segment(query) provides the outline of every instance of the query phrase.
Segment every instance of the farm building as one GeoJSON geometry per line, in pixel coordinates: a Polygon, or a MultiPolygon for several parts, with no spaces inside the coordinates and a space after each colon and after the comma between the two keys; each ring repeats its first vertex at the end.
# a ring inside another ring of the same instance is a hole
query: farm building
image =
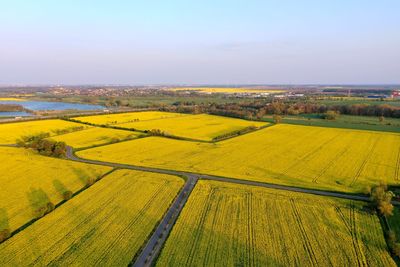
{"type": "Polygon", "coordinates": [[[394,90],[392,93],[391,97],[393,98],[400,99],[400,90],[394,90]]]}

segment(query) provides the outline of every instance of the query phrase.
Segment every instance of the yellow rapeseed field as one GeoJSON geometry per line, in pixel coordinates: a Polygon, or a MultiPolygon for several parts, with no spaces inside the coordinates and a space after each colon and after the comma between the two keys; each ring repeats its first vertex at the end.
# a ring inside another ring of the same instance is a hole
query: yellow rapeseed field
{"type": "Polygon", "coordinates": [[[150,120],[119,124],[119,127],[133,128],[139,130],[147,130],[158,129],[170,135],[202,140],[210,140],[215,137],[225,134],[243,129],[251,126],[260,127],[269,123],[250,121],[239,119],[216,116],[205,114],[200,114],[198,115],[193,115],[181,116],[157,120],[150,120]]]}
{"type": "Polygon", "coordinates": [[[251,121],[204,114],[194,115],[175,113],[152,111],[148,112],[139,112],[118,114],[82,117],[73,118],[84,122],[88,122],[99,125],[103,124],[108,125],[114,125],[128,129],[147,130],[152,130],[157,129],[162,131],[166,134],[193,139],[206,140],[210,140],[215,137],[252,126],[258,127],[266,125],[269,123],[251,121]]]}
{"type": "Polygon", "coordinates": [[[57,130],[61,130],[76,127],[88,127],[88,126],[76,123],[60,120],[38,120],[40,121],[35,121],[12,123],[0,124],[0,144],[11,144],[16,143],[16,139],[20,138],[21,136],[39,134],[37,133],[47,132],[54,135],[53,131],[57,130]]]}
{"type": "Polygon", "coordinates": [[[183,183],[183,179],[173,176],[139,172],[135,171],[119,170],[107,176],[80,194],[70,200],[52,212],[0,245],[0,266],[72,266],[126,266],[144,243],[173,200],[183,183]]]}
{"type": "Polygon", "coordinates": [[[3,222],[3,228],[8,228],[11,232],[23,225],[35,217],[35,209],[49,201],[55,205],[64,199],[62,193],[68,190],[74,192],[84,187],[88,179],[96,178],[111,170],[112,168],[80,163],[37,155],[32,150],[21,148],[14,148],[0,147],[0,182],[1,186],[0,195],[0,221],[3,222]]]}
{"type": "Polygon", "coordinates": [[[181,170],[218,175],[228,177],[304,187],[351,192],[361,192],[366,186],[383,180],[390,184],[399,184],[400,152],[400,134],[317,127],[289,125],[280,124],[235,138],[212,144],[168,139],[160,137],[150,137],[82,151],[77,154],[82,157],[138,165],[181,170]]]}
{"type": "Polygon", "coordinates": [[[172,88],[168,90],[173,91],[198,91],[202,93],[225,93],[229,94],[238,93],[256,93],[254,94],[261,93],[276,93],[285,92],[284,90],[272,89],[267,89],[247,88],[236,88],[218,87],[214,88],[206,87],[191,87],[185,88],[181,87],[183,88],[172,88]]]}
{"type": "Polygon", "coordinates": [[[199,181],[176,223],[158,259],[157,266],[348,266],[396,266],[387,249],[378,217],[361,210],[363,204],[351,201],[254,187],[209,181],[199,181]]]}
{"type": "Polygon", "coordinates": [[[80,131],[78,131],[56,136],[50,138],[56,141],[62,141],[71,146],[75,148],[81,148],[99,145],[115,142],[119,141],[132,139],[136,138],[142,134],[142,133],[120,130],[104,128],[97,127],[93,127],[80,131]]]}
{"type": "Polygon", "coordinates": [[[26,100],[21,98],[7,97],[0,97],[0,101],[26,101],[26,100]]]}
{"type": "Polygon", "coordinates": [[[176,117],[185,116],[189,116],[189,115],[178,113],[163,112],[155,111],[147,111],[143,112],[135,112],[127,113],[111,114],[91,116],[77,117],[73,119],[78,120],[79,121],[102,125],[109,125],[139,121],[155,120],[176,117]]]}

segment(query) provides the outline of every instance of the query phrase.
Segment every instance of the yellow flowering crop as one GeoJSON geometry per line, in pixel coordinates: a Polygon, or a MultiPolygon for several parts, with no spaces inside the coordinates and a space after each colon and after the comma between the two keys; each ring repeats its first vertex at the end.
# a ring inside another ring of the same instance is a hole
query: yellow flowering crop
{"type": "Polygon", "coordinates": [[[12,231],[18,228],[28,222],[35,217],[35,210],[37,206],[46,203],[37,203],[43,201],[50,201],[55,205],[63,200],[63,192],[68,191],[75,192],[84,187],[88,179],[95,179],[112,169],[107,167],[80,163],[59,159],[41,156],[28,149],[20,148],[12,148],[0,147],[0,182],[1,186],[0,195],[0,221],[5,222],[7,228],[12,231]]]}
{"type": "Polygon", "coordinates": [[[157,266],[348,266],[397,266],[387,250],[378,217],[361,210],[363,203],[304,194],[210,181],[199,181],[176,223],[157,262],[157,266]]]}
{"type": "Polygon", "coordinates": [[[147,111],[143,112],[135,112],[125,113],[111,114],[91,116],[77,117],[73,119],[85,122],[87,122],[95,124],[112,125],[137,121],[155,120],[168,118],[184,116],[189,116],[189,115],[178,113],[163,112],[155,111],[147,111]]]}
{"type": "Polygon", "coordinates": [[[93,159],[139,165],[211,174],[228,177],[304,187],[350,192],[361,192],[366,186],[383,180],[390,184],[397,184],[400,179],[399,175],[400,161],[399,157],[400,145],[400,135],[396,133],[388,133],[317,127],[288,125],[281,124],[214,144],[175,140],[159,137],[149,137],[112,145],[80,151],[79,156],[93,159]]]}
{"type": "Polygon", "coordinates": [[[102,124],[115,125],[119,127],[141,130],[152,130],[157,129],[168,135],[172,135],[176,136],[202,140],[210,140],[215,137],[243,129],[251,126],[260,127],[268,124],[269,123],[250,121],[240,119],[209,115],[206,114],[192,115],[176,113],[160,112],[134,112],[134,113],[81,117],[75,118],[75,119],[96,124],[102,124]]]}
{"type": "Polygon", "coordinates": [[[115,142],[125,140],[137,138],[142,133],[120,130],[112,129],[97,127],[92,127],[87,129],[60,135],[50,138],[56,141],[62,141],[71,146],[75,148],[80,148],[87,147],[115,142]]]}
{"type": "Polygon", "coordinates": [[[83,127],[88,128],[88,126],[76,123],[60,120],[41,120],[37,121],[22,122],[12,123],[0,124],[0,144],[12,144],[16,143],[16,139],[20,138],[21,136],[32,135],[45,132],[54,135],[56,134],[52,131],[61,130],[77,127],[83,127]]]}
{"type": "Polygon", "coordinates": [[[144,243],[157,223],[162,217],[183,184],[183,179],[173,176],[125,170],[119,170],[107,176],[41,219],[0,245],[0,266],[46,266],[50,265],[59,266],[126,266],[144,243]]]}

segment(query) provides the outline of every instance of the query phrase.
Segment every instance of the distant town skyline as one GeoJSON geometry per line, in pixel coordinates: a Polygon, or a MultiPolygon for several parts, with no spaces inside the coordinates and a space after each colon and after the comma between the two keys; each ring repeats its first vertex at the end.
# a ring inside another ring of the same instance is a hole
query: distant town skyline
{"type": "Polygon", "coordinates": [[[371,1],[352,0],[324,1],[309,0],[257,1],[161,1],[27,1],[2,1],[0,12],[0,85],[58,85],[111,84],[115,85],[174,84],[329,84],[400,84],[400,2],[395,0],[371,1]]]}

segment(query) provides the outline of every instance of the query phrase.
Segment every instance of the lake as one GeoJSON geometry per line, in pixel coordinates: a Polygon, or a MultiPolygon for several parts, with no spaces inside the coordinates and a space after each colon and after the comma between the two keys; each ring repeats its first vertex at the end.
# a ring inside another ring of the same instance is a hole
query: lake
{"type": "MultiPolygon", "coordinates": [[[[82,104],[76,103],[56,102],[34,101],[8,101],[0,100],[0,104],[15,104],[20,105],[27,109],[36,111],[55,110],[99,110],[104,109],[104,107],[100,105],[82,104]]],[[[32,116],[32,114],[25,112],[0,112],[0,117],[5,117],[26,116],[32,116]]]]}

